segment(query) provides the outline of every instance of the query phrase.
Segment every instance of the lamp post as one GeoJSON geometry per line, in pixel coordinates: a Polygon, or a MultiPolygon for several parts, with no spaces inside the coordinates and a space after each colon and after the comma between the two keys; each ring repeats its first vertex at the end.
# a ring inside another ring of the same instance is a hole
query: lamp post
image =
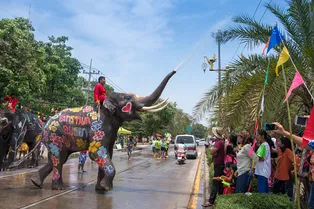
{"type": "MultiPolygon", "coordinates": [[[[206,56],[204,56],[204,62],[202,66],[205,74],[205,72],[207,67],[206,60],[210,67],[209,71],[217,71],[218,73],[218,95],[220,98],[221,92],[221,72],[223,71],[227,71],[229,70],[229,66],[227,65],[225,69],[222,69],[221,66],[221,45],[224,44],[231,39],[230,33],[227,31],[223,31],[219,30],[215,33],[212,33],[212,36],[217,44],[218,48],[218,69],[214,69],[214,62],[216,62],[216,55],[214,55],[212,59],[210,59],[206,56]]],[[[221,123],[221,106],[220,101],[218,101],[219,117],[219,126],[221,123]]]]}
{"type": "MultiPolygon", "coordinates": [[[[229,72],[227,71],[231,70],[230,66],[226,65],[226,66],[223,70],[220,66],[218,69],[214,69],[214,63],[217,61],[215,53],[212,58],[208,58],[207,56],[204,56],[204,63],[202,64],[202,68],[205,74],[207,67],[207,62],[209,65],[209,71],[219,72],[218,73],[218,97],[222,96],[221,95],[221,72],[229,72]]],[[[218,121],[219,125],[221,125],[221,110],[220,99],[218,102],[218,112],[219,110],[218,121]]]]}

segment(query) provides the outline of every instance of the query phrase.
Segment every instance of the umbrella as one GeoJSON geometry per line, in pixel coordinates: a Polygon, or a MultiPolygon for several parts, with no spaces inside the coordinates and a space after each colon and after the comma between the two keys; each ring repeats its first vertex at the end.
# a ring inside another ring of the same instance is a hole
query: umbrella
{"type": "Polygon", "coordinates": [[[157,137],[161,137],[162,135],[157,133],[156,135],[157,137]]]}
{"type": "Polygon", "coordinates": [[[118,134],[131,134],[132,132],[128,130],[123,128],[124,127],[120,127],[118,131],[118,134]]]}

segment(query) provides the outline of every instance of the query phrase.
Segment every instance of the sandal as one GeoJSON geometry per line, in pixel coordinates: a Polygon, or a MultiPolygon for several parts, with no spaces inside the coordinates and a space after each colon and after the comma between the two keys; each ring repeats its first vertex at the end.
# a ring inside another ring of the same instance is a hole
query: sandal
{"type": "Polygon", "coordinates": [[[213,206],[213,204],[209,202],[207,202],[201,205],[203,207],[208,207],[213,206]]]}

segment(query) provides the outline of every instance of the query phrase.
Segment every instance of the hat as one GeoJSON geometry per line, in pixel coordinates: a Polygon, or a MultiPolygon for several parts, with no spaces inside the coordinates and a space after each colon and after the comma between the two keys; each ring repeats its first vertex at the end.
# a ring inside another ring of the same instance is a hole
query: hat
{"type": "Polygon", "coordinates": [[[220,139],[223,139],[223,131],[224,133],[223,128],[219,127],[214,127],[213,126],[212,131],[214,135],[215,136],[220,139]]]}

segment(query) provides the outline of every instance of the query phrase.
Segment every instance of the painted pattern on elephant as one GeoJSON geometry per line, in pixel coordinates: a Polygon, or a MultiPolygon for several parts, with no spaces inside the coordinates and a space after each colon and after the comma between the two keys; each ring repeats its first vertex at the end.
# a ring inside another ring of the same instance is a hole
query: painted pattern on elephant
{"type": "Polygon", "coordinates": [[[88,149],[90,157],[102,168],[103,168],[107,175],[112,175],[113,166],[111,166],[111,161],[108,157],[107,148],[100,144],[105,136],[105,134],[102,128],[102,121],[98,119],[96,110],[90,106],[85,107],[66,109],[62,111],[57,115],[51,118],[45,126],[48,131],[45,131],[44,136],[44,140],[51,154],[51,160],[53,163],[53,179],[60,179],[60,152],[65,149],[76,147],[79,150],[84,150],[88,149]]]}

